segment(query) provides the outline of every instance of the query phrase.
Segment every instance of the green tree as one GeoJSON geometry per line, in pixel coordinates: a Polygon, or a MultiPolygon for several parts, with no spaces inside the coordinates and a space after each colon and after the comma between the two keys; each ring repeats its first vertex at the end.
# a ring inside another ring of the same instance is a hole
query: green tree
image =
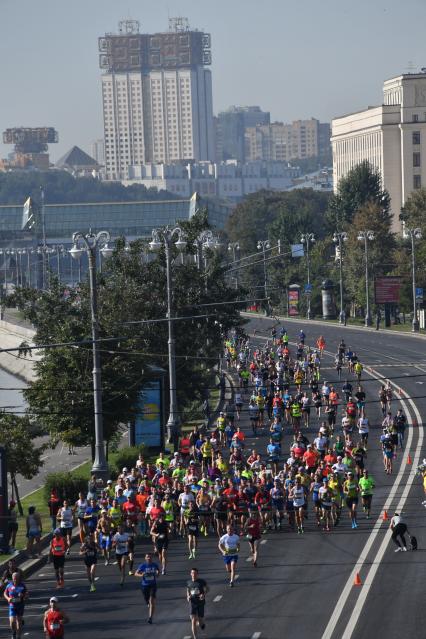
{"type": "Polygon", "coordinates": [[[0,413],[0,440],[6,451],[7,469],[11,478],[11,483],[17,500],[19,512],[22,516],[23,512],[16,479],[17,475],[21,475],[26,479],[31,479],[37,474],[44,463],[42,456],[48,445],[36,446],[31,439],[31,434],[30,421],[28,417],[2,413],[0,413]]]}
{"type": "Polygon", "coordinates": [[[390,209],[390,198],[388,193],[382,186],[381,177],[378,171],[367,161],[363,161],[350,170],[347,175],[340,180],[337,186],[337,193],[331,197],[326,217],[331,232],[337,231],[347,230],[351,224],[357,212],[369,202],[375,203],[382,209],[388,213],[390,209]]]}

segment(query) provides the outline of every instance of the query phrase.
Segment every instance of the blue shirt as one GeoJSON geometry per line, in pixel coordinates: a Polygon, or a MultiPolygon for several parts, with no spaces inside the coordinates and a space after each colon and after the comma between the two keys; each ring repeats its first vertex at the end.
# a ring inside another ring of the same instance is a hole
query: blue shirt
{"type": "Polygon", "coordinates": [[[27,590],[25,585],[23,584],[14,585],[12,581],[6,586],[5,592],[7,596],[12,598],[12,600],[9,604],[9,609],[12,611],[18,608],[24,604],[24,596],[27,590]]]}
{"type": "Polygon", "coordinates": [[[144,574],[141,581],[141,586],[149,586],[156,585],[156,573],[159,572],[159,568],[157,564],[152,562],[151,564],[145,563],[141,564],[136,571],[144,574]]]}

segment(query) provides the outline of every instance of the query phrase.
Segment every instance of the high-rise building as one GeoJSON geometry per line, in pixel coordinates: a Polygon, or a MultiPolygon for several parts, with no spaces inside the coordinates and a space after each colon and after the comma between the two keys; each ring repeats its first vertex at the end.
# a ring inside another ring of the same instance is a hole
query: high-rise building
{"type": "Polygon", "coordinates": [[[269,160],[288,161],[320,156],[320,138],[324,140],[325,129],[319,129],[323,125],[317,120],[312,118],[308,120],[297,120],[290,124],[275,122],[270,124],[248,127],[245,134],[246,148],[246,157],[247,161],[262,160],[269,160]]]}
{"type": "Polygon", "coordinates": [[[253,127],[257,125],[266,125],[270,123],[270,112],[263,112],[259,106],[232,106],[224,112],[219,113],[215,120],[216,146],[216,156],[217,160],[225,160],[234,159],[241,162],[245,162],[245,131],[247,127],[253,127]]]}
{"type": "Polygon", "coordinates": [[[426,184],[426,68],[424,72],[404,74],[385,81],[383,87],[383,104],[378,106],[333,119],[332,124],[333,169],[334,187],[336,189],[341,178],[359,163],[366,160],[378,171],[382,179],[382,185],[390,193],[393,216],[394,230],[400,230],[399,216],[400,210],[412,192],[426,184]]]}
{"type": "Polygon", "coordinates": [[[215,160],[211,71],[205,67],[211,64],[211,43],[209,34],[190,29],[187,20],[183,18],[174,18],[169,21],[169,31],[155,34],[141,34],[138,21],[120,21],[118,34],[107,34],[99,39],[100,66],[104,71],[102,82],[105,149],[105,173],[107,179],[118,180],[127,179],[127,169],[129,165],[187,160],[215,160]]]}
{"type": "Polygon", "coordinates": [[[92,156],[100,166],[104,166],[105,162],[105,148],[104,139],[102,138],[93,141],[91,145],[91,154],[92,156]]]}

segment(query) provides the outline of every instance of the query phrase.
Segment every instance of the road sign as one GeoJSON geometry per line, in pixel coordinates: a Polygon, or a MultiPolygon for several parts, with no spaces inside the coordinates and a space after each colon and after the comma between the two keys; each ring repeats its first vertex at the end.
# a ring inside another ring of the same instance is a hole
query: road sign
{"type": "Polygon", "coordinates": [[[311,293],[313,289],[313,285],[310,283],[306,283],[304,287],[305,293],[311,293]]]}
{"type": "Polygon", "coordinates": [[[304,245],[302,244],[293,244],[295,245],[291,245],[291,256],[294,257],[303,257],[304,255],[304,245]]]}
{"type": "Polygon", "coordinates": [[[423,288],[419,287],[417,288],[416,289],[416,301],[419,302],[423,302],[424,296],[424,292],[423,288]]]}

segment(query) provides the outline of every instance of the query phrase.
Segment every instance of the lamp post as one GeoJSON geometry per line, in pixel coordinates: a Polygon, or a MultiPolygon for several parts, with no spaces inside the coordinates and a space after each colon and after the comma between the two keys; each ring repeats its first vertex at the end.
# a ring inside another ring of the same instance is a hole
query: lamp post
{"type": "Polygon", "coordinates": [[[339,253],[338,260],[339,258],[340,294],[340,304],[339,323],[344,325],[345,318],[345,314],[343,300],[343,263],[342,252],[343,242],[347,241],[348,236],[346,232],[336,232],[333,236],[333,241],[338,245],[339,253]]]}
{"type": "Polygon", "coordinates": [[[374,232],[370,230],[363,230],[358,232],[358,236],[357,237],[358,241],[364,242],[365,258],[365,280],[366,302],[365,327],[372,326],[372,321],[370,305],[369,292],[369,275],[368,252],[368,242],[374,240],[375,238],[374,232]]]}
{"type": "Polygon", "coordinates": [[[310,254],[309,250],[310,248],[310,244],[315,241],[315,237],[313,233],[306,233],[301,235],[301,243],[306,245],[306,253],[307,275],[308,294],[307,311],[307,319],[311,319],[311,301],[310,278],[310,254]]]}
{"type": "Polygon", "coordinates": [[[413,305],[413,309],[412,332],[419,332],[419,323],[417,315],[416,292],[416,268],[415,245],[415,239],[421,239],[422,235],[420,228],[407,228],[404,223],[403,232],[403,237],[411,240],[412,258],[412,285],[413,305]]]}
{"type": "Polygon", "coordinates": [[[98,339],[97,296],[96,273],[96,253],[98,245],[102,245],[102,252],[105,257],[111,256],[113,251],[108,245],[110,234],[106,231],[101,231],[96,234],[89,231],[89,233],[75,232],[72,237],[73,243],[70,253],[73,258],[79,259],[84,251],[88,254],[89,272],[91,315],[92,349],[93,357],[93,384],[95,439],[95,459],[91,471],[106,481],[108,473],[108,469],[105,454],[103,431],[102,397],[100,357],[98,339]]]}
{"type": "MultiPolygon", "coordinates": [[[[233,261],[235,264],[237,257],[237,253],[238,255],[240,251],[240,247],[239,242],[232,242],[228,244],[228,251],[232,253],[233,257],[233,261]]],[[[239,286],[239,281],[238,270],[236,270],[235,273],[235,289],[238,290],[239,286]]]]}
{"type": "Polygon", "coordinates": [[[257,249],[262,251],[263,253],[263,259],[264,281],[264,290],[265,304],[267,304],[267,279],[266,256],[266,251],[270,249],[271,247],[269,240],[259,240],[257,243],[257,249]]]}
{"type": "Polygon", "coordinates": [[[150,251],[158,251],[163,247],[165,251],[166,267],[167,302],[168,336],[169,387],[170,400],[169,403],[169,415],[167,423],[167,434],[169,442],[174,442],[175,446],[177,447],[181,422],[177,404],[176,379],[175,356],[175,343],[173,317],[171,263],[171,251],[173,244],[181,253],[185,250],[187,243],[182,229],[178,226],[171,228],[167,227],[160,229],[153,229],[152,234],[152,239],[149,245],[150,251]]]}
{"type": "MultiPolygon", "coordinates": [[[[202,264],[203,256],[204,254],[204,260],[206,260],[205,251],[209,249],[213,250],[215,249],[219,249],[221,245],[218,238],[214,236],[211,230],[205,230],[200,233],[197,237],[194,242],[194,247],[196,248],[197,266],[200,271],[202,268],[202,264]]],[[[204,268],[206,268],[206,261],[204,262],[204,268]]]]}

